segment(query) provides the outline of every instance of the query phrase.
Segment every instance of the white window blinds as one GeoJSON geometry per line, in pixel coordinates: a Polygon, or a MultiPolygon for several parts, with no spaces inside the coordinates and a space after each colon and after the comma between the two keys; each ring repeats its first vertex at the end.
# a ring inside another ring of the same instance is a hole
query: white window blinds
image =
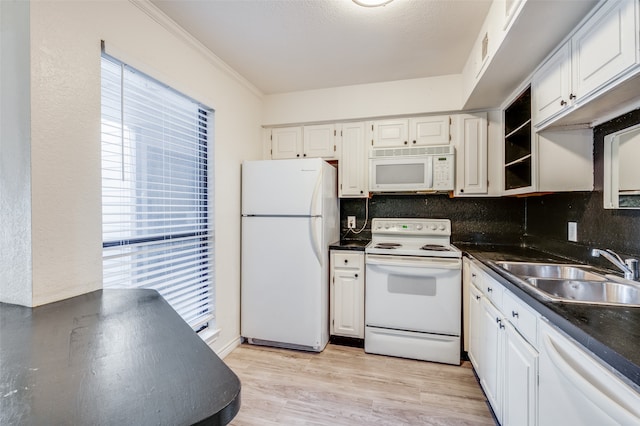
{"type": "Polygon", "coordinates": [[[212,149],[213,111],[105,54],[102,59],[102,164],[103,288],[137,288],[156,289],[195,330],[205,329],[214,318],[214,281],[212,194],[208,166],[212,149]]]}

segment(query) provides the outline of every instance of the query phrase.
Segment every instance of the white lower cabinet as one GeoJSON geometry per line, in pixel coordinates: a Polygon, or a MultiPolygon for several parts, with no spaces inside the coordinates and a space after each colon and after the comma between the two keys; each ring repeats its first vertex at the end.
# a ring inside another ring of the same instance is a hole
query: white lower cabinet
{"type": "Polygon", "coordinates": [[[358,338],[364,339],[364,252],[337,250],[331,250],[330,315],[330,335],[358,338]]]}
{"type": "Polygon", "coordinates": [[[482,271],[471,261],[471,282],[469,294],[469,347],[468,354],[479,378],[481,385],[497,419],[501,425],[525,425],[529,426],[537,424],[537,393],[538,353],[535,347],[535,333],[538,316],[489,275],[482,271]],[[534,339],[527,340],[533,329],[534,339]]]}
{"type": "Polygon", "coordinates": [[[502,404],[503,385],[502,387],[503,373],[502,368],[504,364],[504,318],[498,309],[485,297],[481,301],[481,316],[480,321],[481,335],[483,338],[480,354],[482,362],[479,376],[481,384],[499,422],[502,423],[502,404]]]}
{"type": "Polygon", "coordinates": [[[537,385],[538,363],[538,352],[518,332],[510,322],[506,322],[505,326],[504,361],[504,383],[502,421],[502,425],[524,425],[529,426],[536,425],[537,407],[537,385]]]}

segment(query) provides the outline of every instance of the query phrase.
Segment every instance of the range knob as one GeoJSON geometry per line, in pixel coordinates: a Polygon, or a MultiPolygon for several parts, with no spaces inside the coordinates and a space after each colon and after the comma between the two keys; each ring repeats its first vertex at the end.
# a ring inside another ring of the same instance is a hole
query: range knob
{"type": "Polygon", "coordinates": [[[445,230],[445,226],[441,224],[439,227],[439,230],[443,231],[445,230]]]}
{"type": "Polygon", "coordinates": [[[389,224],[385,224],[385,229],[389,229],[390,225],[389,227],[389,224]]]}
{"type": "Polygon", "coordinates": [[[417,224],[416,227],[417,230],[422,230],[423,227],[422,224],[417,224]]]}
{"type": "Polygon", "coordinates": [[[436,225],[431,225],[430,229],[432,230],[436,230],[437,229],[436,225]]]}

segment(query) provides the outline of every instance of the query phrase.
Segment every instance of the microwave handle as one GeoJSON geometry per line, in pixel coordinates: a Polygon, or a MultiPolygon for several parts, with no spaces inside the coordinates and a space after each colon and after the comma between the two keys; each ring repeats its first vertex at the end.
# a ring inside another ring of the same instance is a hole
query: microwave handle
{"type": "Polygon", "coordinates": [[[429,188],[433,188],[434,183],[433,168],[433,156],[427,156],[426,160],[426,187],[429,188]]]}

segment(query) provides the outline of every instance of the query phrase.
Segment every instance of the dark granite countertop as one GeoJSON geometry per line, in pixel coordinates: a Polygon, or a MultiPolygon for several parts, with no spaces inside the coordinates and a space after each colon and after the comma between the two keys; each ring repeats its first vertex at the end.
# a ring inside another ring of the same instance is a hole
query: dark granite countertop
{"type": "Polygon", "coordinates": [[[238,412],[240,405],[240,383],[237,377],[193,331],[155,290],[100,290],[69,299],[33,308],[0,303],[0,424],[139,425],[187,425],[192,424],[223,425],[229,423],[238,412]]]}
{"type": "Polygon", "coordinates": [[[483,263],[484,270],[556,326],[574,339],[634,384],[640,388],[640,307],[624,307],[566,303],[546,301],[525,286],[512,279],[498,267],[490,262],[502,260],[523,261],[551,261],[571,263],[565,259],[529,248],[510,246],[491,246],[456,244],[457,247],[483,263]]]}
{"type": "Polygon", "coordinates": [[[360,251],[364,251],[366,247],[370,241],[368,240],[342,240],[329,245],[330,250],[341,250],[360,251]]]}

